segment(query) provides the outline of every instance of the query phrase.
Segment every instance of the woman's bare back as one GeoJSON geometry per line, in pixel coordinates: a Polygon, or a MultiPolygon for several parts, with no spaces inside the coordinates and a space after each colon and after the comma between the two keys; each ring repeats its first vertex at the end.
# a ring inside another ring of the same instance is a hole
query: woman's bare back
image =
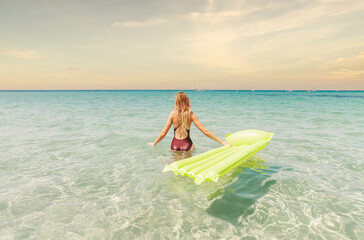
{"type": "MultiPolygon", "coordinates": [[[[175,138],[178,139],[184,139],[188,137],[188,132],[179,125],[181,125],[180,121],[179,121],[174,113],[175,112],[172,112],[173,116],[172,119],[173,127],[175,130],[175,138]]],[[[190,130],[192,122],[192,112],[190,112],[190,121],[189,119],[187,126],[188,124],[188,129],[186,130],[190,130]]]]}

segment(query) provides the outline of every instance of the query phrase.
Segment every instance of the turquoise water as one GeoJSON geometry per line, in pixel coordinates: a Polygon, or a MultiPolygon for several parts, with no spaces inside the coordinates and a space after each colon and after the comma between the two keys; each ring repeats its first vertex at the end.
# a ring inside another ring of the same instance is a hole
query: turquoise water
{"type": "MultiPolygon", "coordinates": [[[[360,239],[364,234],[364,92],[358,92],[210,91],[187,91],[192,103],[192,109],[207,128],[221,138],[226,134],[250,128],[259,129],[275,133],[273,140],[268,146],[245,163],[221,178],[218,183],[208,182],[198,186],[189,178],[161,172],[165,164],[186,157],[169,151],[173,130],[154,148],[145,144],[154,141],[163,127],[172,108],[175,91],[3,91],[0,96],[0,235],[2,239],[225,239],[360,239]]],[[[192,126],[191,137],[196,147],[192,156],[219,146],[192,126]]]]}

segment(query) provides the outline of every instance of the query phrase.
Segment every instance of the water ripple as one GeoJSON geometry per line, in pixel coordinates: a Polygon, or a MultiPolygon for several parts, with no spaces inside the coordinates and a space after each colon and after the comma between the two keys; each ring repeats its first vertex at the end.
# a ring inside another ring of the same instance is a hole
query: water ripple
{"type": "MultiPolygon", "coordinates": [[[[172,131],[155,148],[145,145],[156,137],[162,128],[173,105],[174,91],[48,92],[5,92],[0,95],[0,226],[1,239],[235,239],[359,239],[364,233],[364,188],[362,184],[364,180],[363,146],[364,142],[364,114],[361,110],[363,92],[274,92],[212,91],[188,92],[194,110],[203,124],[221,138],[226,134],[249,128],[261,129],[276,133],[273,141],[262,151],[237,168],[222,177],[218,183],[207,182],[197,187],[190,178],[162,172],[163,167],[170,162],[185,158],[186,154],[174,154],[169,149],[172,131]]],[[[190,134],[196,146],[192,156],[218,146],[193,127],[190,134]]]]}

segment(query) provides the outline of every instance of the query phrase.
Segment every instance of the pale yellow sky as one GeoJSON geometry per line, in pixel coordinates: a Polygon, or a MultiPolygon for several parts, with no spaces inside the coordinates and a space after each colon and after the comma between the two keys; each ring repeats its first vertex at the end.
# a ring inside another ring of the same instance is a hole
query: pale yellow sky
{"type": "Polygon", "coordinates": [[[0,89],[192,89],[196,88],[209,89],[364,89],[364,0],[295,0],[289,1],[243,0],[219,1],[209,0],[103,1],[44,1],[40,0],[24,1],[0,1],[0,89]]]}

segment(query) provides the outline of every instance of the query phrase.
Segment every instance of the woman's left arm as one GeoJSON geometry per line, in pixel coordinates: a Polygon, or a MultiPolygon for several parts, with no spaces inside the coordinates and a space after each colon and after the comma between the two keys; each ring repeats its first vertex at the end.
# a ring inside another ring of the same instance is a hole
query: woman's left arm
{"type": "Polygon", "coordinates": [[[167,134],[169,130],[172,125],[172,121],[173,113],[172,111],[171,114],[170,114],[166,123],[163,129],[157,138],[153,143],[148,143],[148,145],[155,145],[161,141],[167,134]]]}

